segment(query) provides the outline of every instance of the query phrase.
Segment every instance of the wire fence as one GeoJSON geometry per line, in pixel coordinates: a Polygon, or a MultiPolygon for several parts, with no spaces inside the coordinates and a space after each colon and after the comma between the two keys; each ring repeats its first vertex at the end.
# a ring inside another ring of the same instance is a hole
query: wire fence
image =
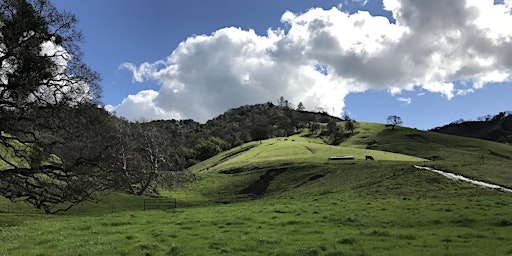
{"type": "Polygon", "coordinates": [[[144,199],[143,211],[144,210],[154,210],[158,209],[163,210],[168,209],[177,208],[177,200],[173,198],[151,198],[149,199],[144,199]]]}
{"type": "MultiPolygon", "coordinates": [[[[176,209],[178,206],[178,201],[174,198],[138,198],[134,200],[118,200],[112,201],[108,200],[104,200],[93,202],[84,202],[73,207],[68,211],[61,213],[64,214],[79,215],[100,214],[104,214],[128,211],[153,210],[165,210],[176,209]]],[[[45,214],[44,210],[35,208],[33,205],[23,201],[14,201],[14,202],[0,196],[0,214],[45,214]]]]}

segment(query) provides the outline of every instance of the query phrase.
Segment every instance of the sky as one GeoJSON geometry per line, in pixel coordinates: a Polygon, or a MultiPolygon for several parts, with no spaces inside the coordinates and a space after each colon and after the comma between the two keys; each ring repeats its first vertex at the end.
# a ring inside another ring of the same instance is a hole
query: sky
{"type": "Polygon", "coordinates": [[[404,126],[426,130],[461,119],[474,120],[482,116],[512,110],[512,13],[512,0],[428,0],[366,0],[352,1],[270,0],[250,1],[228,0],[147,1],[135,0],[54,0],[55,7],[75,13],[84,36],[81,46],[85,54],[85,62],[102,76],[102,102],[108,110],[133,121],[147,121],[157,119],[193,119],[203,123],[233,108],[250,104],[277,102],[281,95],[296,106],[300,102],[310,111],[322,110],[336,116],[347,114],[356,121],[384,123],[389,115],[400,115],[404,126]]]}

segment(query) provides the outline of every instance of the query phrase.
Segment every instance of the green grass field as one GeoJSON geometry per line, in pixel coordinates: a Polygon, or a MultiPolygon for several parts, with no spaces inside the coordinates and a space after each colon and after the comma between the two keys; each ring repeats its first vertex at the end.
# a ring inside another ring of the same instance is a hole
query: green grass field
{"type": "Polygon", "coordinates": [[[380,124],[361,123],[355,135],[338,146],[330,146],[307,134],[246,144],[223,153],[192,167],[189,171],[196,174],[197,181],[172,191],[162,191],[163,196],[177,199],[177,209],[142,211],[144,198],[118,194],[104,195],[99,203],[88,202],[60,215],[44,215],[21,203],[11,203],[0,197],[0,255],[273,255],[512,255],[512,194],[479,187],[462,182],[449,180],[437,174],[414,168],[413,165],[424,165],[463,174],[469,177],[512,187],[512,147],[502,144],[421,131],[400,127],[394,132],[380,124]],[[355,160],[343,161],[328,161],[328,156],[354,156],[355,160]],[[364,155],[372,155],[376,161],[364,161],[364,155]],[[438,161],[429,161],[434,155],[438,161]]]}

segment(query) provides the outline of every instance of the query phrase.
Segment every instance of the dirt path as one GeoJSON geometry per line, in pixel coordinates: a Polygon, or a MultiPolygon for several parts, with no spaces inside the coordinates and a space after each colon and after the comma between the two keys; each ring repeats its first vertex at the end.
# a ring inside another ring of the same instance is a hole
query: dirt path
{"type": "Polygon", "coordinates": [[[415,168],[425,170],[431,171],[442,175],[450,179],[463,181],[476,185],[483,187],[494,189],[496,189],[507,192],[511,192],[512,194],[512,189],[506,188],[498,185],[485,182],[481,181],[473,180],[469,178],[465,177],[461,175],[447,172],[438,170],[428,167],[418,166],[414,166],[415,168]]]}

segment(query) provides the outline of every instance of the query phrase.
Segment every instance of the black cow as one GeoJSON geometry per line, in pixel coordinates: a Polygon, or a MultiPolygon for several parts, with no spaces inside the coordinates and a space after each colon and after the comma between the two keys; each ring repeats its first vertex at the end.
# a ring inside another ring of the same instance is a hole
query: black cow
{"type": "Polygon", "coordinates": [[[372,161],[375,159],[371,156],[367,156],[369,155],[365,156],[365,160],[372,160],[372,161]]]}

